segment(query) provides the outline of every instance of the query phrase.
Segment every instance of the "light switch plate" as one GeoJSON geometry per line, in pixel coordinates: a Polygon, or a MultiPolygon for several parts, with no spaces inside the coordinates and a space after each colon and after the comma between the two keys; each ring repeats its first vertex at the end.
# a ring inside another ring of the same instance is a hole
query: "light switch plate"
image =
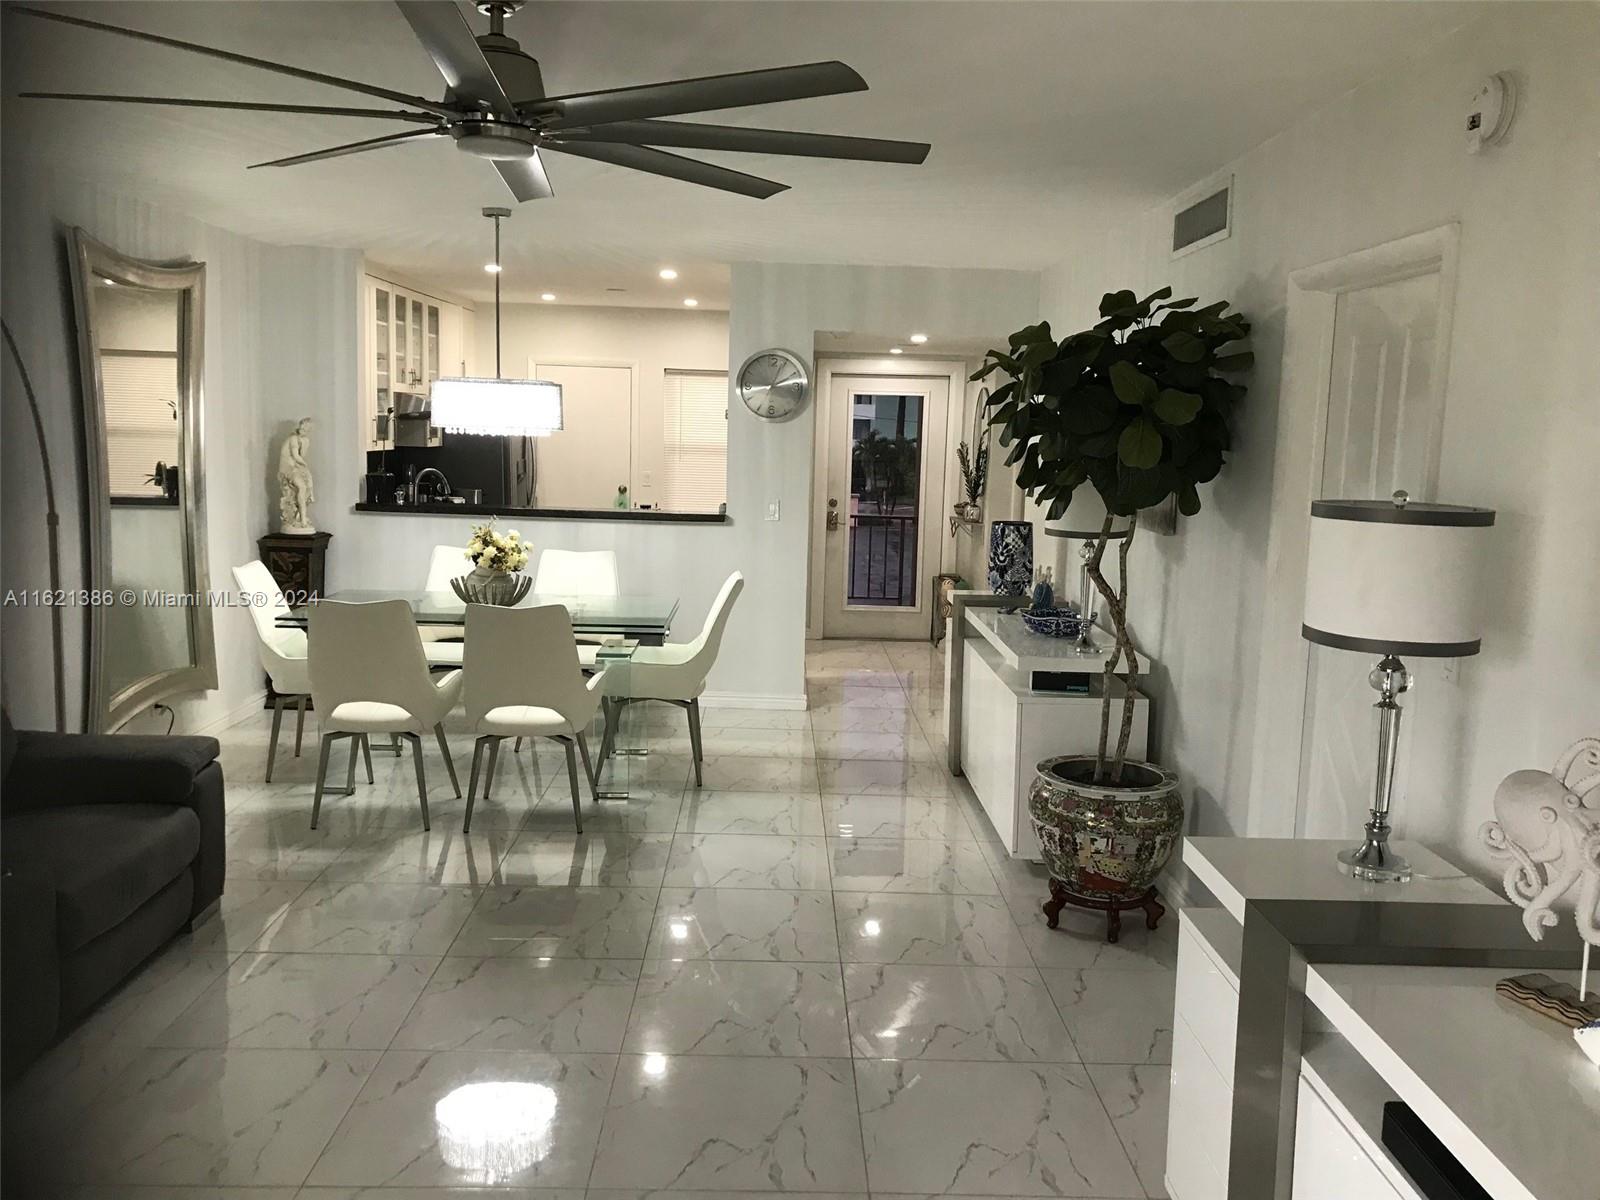
{"type": "Polygon", "coordinates": [[[781,502],[774,500],[767,505],[766,520],[774,522],[781,520],[781,502]]]}

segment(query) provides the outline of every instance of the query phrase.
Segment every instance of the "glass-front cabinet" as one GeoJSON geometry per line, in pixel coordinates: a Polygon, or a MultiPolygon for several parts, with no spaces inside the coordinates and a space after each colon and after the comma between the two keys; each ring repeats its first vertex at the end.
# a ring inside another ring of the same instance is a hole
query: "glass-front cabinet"
{"type": "Polygon", "coordinates": [[[444,375],[465,374],[467,369],[466,335],[469,309],[371,275],[365,278],[362,322],[363,340],[361,403],[366,449],[392,448],[394,433],[394,412],[405,396],[426,395],[432,382],[444,375]]]}

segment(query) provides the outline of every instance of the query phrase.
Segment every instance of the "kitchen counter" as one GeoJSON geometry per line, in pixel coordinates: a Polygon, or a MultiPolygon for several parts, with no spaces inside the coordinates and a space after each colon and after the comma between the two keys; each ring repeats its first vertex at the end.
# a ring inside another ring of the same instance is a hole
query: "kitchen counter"
{"type": "Polygon", "coordinates": [[[688,513],[651,510],[530,508],[461,503],[427,503],[405,506],[359,502],[354,505],[354,512],[387,515],[439,517],[492,516],[522,520],[572,520],[704,524],[727,524],[732,520],[728,515],[719,513],[688,513]]]}

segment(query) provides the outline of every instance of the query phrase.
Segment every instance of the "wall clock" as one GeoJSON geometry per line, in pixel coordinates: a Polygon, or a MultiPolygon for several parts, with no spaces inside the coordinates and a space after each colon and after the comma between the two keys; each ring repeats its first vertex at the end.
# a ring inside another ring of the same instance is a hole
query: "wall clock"
{"type": "Polygon", "coordinates": [[[787,350],[774,348],[755,352],[740,367],[736,377],[737,391],[750,412],[764,419],[776,420],[788,417],[803,405],[809,393],[810,383],[809,369],[801,358],[787,350]]]}

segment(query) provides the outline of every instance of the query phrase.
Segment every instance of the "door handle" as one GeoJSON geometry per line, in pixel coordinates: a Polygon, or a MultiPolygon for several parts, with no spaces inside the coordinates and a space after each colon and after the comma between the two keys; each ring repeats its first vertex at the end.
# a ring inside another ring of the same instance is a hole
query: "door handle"
{"type": "Polygon", "coordinates": [[[836,531],[840,526],[838,508],[838,501],[835,499],[829,499],[828,504],[828,510],[826,516],[826,531],[836,531]]]}

